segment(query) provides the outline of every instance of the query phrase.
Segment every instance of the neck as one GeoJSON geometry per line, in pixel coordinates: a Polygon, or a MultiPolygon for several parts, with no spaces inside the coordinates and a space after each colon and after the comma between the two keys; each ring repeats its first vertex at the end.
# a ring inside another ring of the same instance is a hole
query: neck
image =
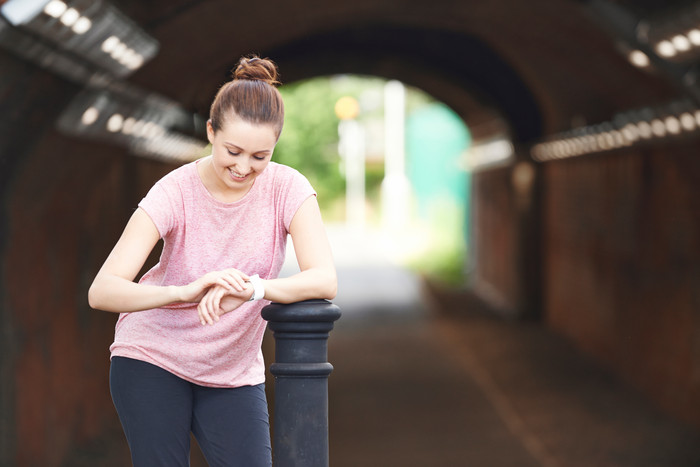
{"type": "Polygon", "coordinates": [[[198,173],[202,182],[209,193],[217,200],[226,203],[233,203],[243,198],[250,190],[253,185],[247,186],[239,190],[235,190],[227,186],[219,177],[216,173],[212,164],[211,155],[197,165],[198,173]]]}

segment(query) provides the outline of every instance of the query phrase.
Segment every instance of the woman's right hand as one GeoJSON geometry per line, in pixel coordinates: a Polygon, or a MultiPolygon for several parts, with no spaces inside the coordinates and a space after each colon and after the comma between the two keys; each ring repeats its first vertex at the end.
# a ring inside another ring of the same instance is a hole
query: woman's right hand
{"type": "Polygon", "coordinates": [[[179,301],[190,303],[196,303],[200,302],[210,288],[218,285],[228,290],[240,292],[244,291],[246,287],[245,282],[249,279],[248,275],[234,268],[230,268],[225,270],[209,272],[191,283],[180,287],[178,291],[179,301]]]}

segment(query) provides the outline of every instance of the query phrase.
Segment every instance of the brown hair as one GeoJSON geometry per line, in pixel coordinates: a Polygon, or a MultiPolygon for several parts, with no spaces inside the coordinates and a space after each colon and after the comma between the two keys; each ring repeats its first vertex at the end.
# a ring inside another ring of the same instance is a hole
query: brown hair
{"type": "Polygon", "coordinates": [[[235,115],[247,122],[259,124],[272,124],[278,138],[282,130],[284,118],[284,108],[282,98],[276,86],[279,85],[277,67],[275,63],[268,59],[252,55],[241,58],[233,73],[233,79],[222,86],[218,92],[210,108],[210,119],[212,127],[215,132],[221,129],[226,119],[235,115]]]}

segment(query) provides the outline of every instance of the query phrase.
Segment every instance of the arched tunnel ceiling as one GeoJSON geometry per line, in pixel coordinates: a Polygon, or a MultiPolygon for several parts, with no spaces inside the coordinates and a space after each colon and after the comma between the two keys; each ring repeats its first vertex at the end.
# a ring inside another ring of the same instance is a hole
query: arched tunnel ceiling
{"type": "MultiPolygon", "coordinates": [[[[333,73],[350,72],[396,78],[420,88],[452,106],[471,125],[487,122],[499,113],[511,124],[514,139],[529,142],[543,135],[569,128],[573,117],[593,122],[610,118],[616,111],[655,104],[679,95],[664,79],[637,70],[615,48],[615,43],[586,8],[586,3],[569,0],[535,0],[527,2],[509,0],[473,1],[433,0],[385,0],[325,1],[315,0],[251,2],[224,0],[156,0],[152,1],[122,0],[114,3],[139,23],[162,44],[158,56],[130,79],[136,84],[178,100],[183,106],[204,116],[215,90],[227,79],[239,56],[255,51],[278,61],[285,82],[333,73]]],[[[629,3],[639,15],[654,11],[654,2],[629,3]]]]}

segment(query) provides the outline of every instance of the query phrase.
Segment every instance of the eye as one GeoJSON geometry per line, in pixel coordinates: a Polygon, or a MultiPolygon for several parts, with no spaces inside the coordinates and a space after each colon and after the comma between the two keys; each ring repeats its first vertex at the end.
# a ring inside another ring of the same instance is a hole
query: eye
{"type": "Polygon", "coordinates": [[[227,150],[228,153],[233,156],[237,156],[241,153],[233,152],[231,150],[227,150]]]}
{"type": "Polygon", "coordinates": [[[257,161],[261,161],[264,160],[266,156],[254,156],[254,159],[259,160],[257,161]]]}

